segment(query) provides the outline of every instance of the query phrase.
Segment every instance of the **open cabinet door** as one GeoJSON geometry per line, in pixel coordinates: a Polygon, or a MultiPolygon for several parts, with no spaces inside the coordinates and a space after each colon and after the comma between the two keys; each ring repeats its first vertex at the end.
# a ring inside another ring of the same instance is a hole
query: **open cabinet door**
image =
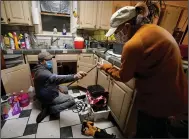
{"type": "MultiPolygon", "coordinates": [[[[78,85],[82,87],[86,88],[90,85],[96,85],[97,70],[97,68],[95,68],[86,75],[88,76],[86,76],[82,79],[78,81],[78,85]]],[[[94,67],[95,66],[91,64],[87,64],[82,62],[78,62],[78,67],[77,71],[79,72],[80,71],[88,72],[90,69],[94,67]]]]}
{"type": "Polygon", "coordinates": [[[6,69],[2,70],[1,71],[1,76],[4,87],[7,94],[9,93],[12,94],[14,92],[20,92],[21,90],[26,91],[27,91],[32,84],[33,83],[32,81],[30,69],[29,64],[25,64],[21,65],[6,69]]]}

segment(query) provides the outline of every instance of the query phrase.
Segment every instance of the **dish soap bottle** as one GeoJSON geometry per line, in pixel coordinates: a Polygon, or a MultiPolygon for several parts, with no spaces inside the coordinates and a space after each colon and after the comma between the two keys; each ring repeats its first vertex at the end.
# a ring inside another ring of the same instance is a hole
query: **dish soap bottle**
{"type": "Polygon", "coordinates": [[[57,34],[57,29],[55,25],[53,29],[53,34],[57,34]]]}
{"type": "Polygon", "coordinates": [[[30,43],[29,36],[26,32],[25,34],[24,32],[25,42],[26,49],[30,49],[30,43]]]}
{"type": "Polygon", "coordinates": [[[67,25],[63,24],[63,28],[62,35],[66,35],[67,30],[66,32],[66,26],[67,25]]]}

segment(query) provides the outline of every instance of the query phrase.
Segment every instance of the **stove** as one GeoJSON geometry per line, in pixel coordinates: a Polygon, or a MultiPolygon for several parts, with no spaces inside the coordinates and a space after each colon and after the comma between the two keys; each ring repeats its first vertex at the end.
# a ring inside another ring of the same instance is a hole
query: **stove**
{"type": "Polygon", "coordinates": [[[108,55],[112,57],[114,57],[119,60],[121,60],[121,55],[117,54],[114,53],[113,50],[109,50],[105,53],[108,55]]]}

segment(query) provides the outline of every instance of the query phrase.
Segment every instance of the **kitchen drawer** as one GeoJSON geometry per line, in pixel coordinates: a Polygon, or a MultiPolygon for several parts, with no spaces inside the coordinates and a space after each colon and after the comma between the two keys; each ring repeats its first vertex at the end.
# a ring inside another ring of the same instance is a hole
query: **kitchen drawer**
{"type": "Polygon", "coordinates": [[[24,62],[23,55],[17,54],[11,55],[13,54],[6,54],[8,55],[4,55],[4,57],[6,68],[9,68],[14,67],[18,65],[24,64],[24,62]]]}
{"type": "Polygon", "coordinates": [[[94,64],[94,55],[92,54],[80,54],[78,58],[79,62],[83,62],[89,64],[94,64]]]}
{"type": "Polygon", "coordinates": [[[28,63],[33,62],[37,62],[38,60],[38,55],[26,55],[26,59],[28,63]]]}
{"type": "Polygon", "coordinates": [[[78,59],[78,55],[76,54],[64,54],[66,55],[62,54],[64,55],[56,55],[55,58],[57,61],[77,61],[78,59]]]}

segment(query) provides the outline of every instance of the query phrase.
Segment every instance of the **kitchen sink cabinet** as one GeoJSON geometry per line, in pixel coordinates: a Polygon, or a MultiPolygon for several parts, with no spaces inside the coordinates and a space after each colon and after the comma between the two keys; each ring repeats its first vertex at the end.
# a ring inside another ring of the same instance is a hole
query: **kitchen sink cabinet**
{"type": "Polygon", "coordinates": [[[111,110],[114,114],[118,120],[119,122],[119,119],[121,111],[122,105],[124,98],[125,95],[125,91],[117,85],[113,79],[110,79],[110,82],[109,91],[111,95],[110,94],[109,105],[111,110]]]}
{"type": "Polygon", "coordinates": [[[1,24],[7,24],[8,22],[7,23],[7,18],[5,10],[5,6],[4,1],[1,1],[1,24]]]}
{"type": "Polygon", "coordinates": [[[1,77],[6,93],[9,93],[18,92],[22,90],[25,91],[27,91],[31,85],[33,85],[30,69],[29,64],[24,64],[10,68],[1,70],[1,77]]]}
{"type": "Polygon", "coordinates": [[[98,70],[98,74],[97,78],[98,76],[97,83],[99,85],[101,85],[107,92],[109,89],[109,82],[110,82],[108,74],[107,74],[104,72],[100,70],[98,70]]]}
{"type": "Polygon", "coordinates": [[[81,62],[89,64],[94,64],[95,65],[97,61],[97,57],[95,55],[91,54],[80,54],[78,57],[78,61],[81,62]]]}
{"type": "MultiPolygon", "coordinates": [[[[97,72],[97,68],[94,68],[93,70],[89,72],[87,76],[86,76],[82,79],[78,81],[78,84],[79,86],[87,88],[89,85],[94,85],[96,84],[97,72]]],[[[82,71],[86,72],[88,71],[96,65],[90,64],[89,64],[82,62],[78,62],[77,72],[82,71]]]]}
{"type": "Polygon", "coordinates": [[[28,1],[4,1],[5,7],[5,9],[7,17],[8,24],[22,24],[31,25],[31,12],[30,8],[31,10],[30,2],[28,1]]]}

